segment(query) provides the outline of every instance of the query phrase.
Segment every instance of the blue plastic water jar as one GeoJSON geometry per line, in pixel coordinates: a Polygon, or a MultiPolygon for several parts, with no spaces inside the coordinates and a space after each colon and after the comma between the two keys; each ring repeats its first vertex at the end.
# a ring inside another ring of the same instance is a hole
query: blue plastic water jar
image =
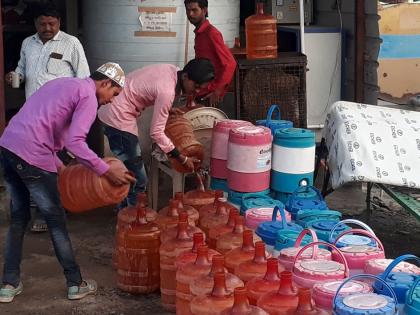
{"type": "Polygon", "coordinates": [[[328,207],[321,194],[319,190],[312,186],[300,186],[295,190],[289,198],[285,205],[286,210],[291,214],[292,220],[296,220],[297,211],[309,209],[314,210],[328,210],[328,207]]]}
{"type": "Polygon", "coordinates": [[[268,195],[254,194],[251,193],[243,196],[241,205],[240,209],[240,213],[241,215],[245,215],[245,213],[248,209],[265,207],[263,208],[274,208],[276,205],[280,208],[284,209],[284,204],[279,201],[272,198],[268,195]]]}
{"type": "Polygon", "coordinates": [[[420,314],[420,276],[413,285],[409,292],[407,293],[406,302],[404,309],[405,315],[416,315],[420,314]]]}
{"type": "Polygon", "coordinates": [[[294,223],[287,222],[286,216],[283,208],[276,206],[273,211],[272,221],[266,222],[261,223],[256,230],[256,234],[265,242],[269,251],[273,249],[277,239],[278,233],[280,231],[290,230],[294,230],[299,232],[303,230],[302,227],[294,223]],[[276,221],[279,211],[281,215],[281,221],[276,221]]]}

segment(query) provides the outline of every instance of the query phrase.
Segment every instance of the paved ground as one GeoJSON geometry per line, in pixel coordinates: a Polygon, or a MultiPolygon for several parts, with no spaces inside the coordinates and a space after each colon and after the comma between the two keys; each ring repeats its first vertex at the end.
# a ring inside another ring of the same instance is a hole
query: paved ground
{"type": "MultiPolygon", "coordinates": [[[[71,314],[75,315],[112,314],[116,315],[166,314],[160,307],[158,294],[154,294],[146,296],[133,296],[120,292],[115,286],[115,274],[111,266],[111,259],[115,221],[115,216],[111,210],[97,210],[83,215],[70,215],[68,219],[70,232],[78,261],[85,277],[97,280],[99,284],[99,291],[97,295],[77,302],[71,302],[65,299],[65,289],[64,278],[55,257],[47,234],[36,234],[28,233],[25,240],[24,254],[22,268],[22,278],[24,285],[24,291],[22,295],[16,298],[14,304],[0,305],[0,314],[27,315],[40,315],[71,314]]],[[[385,244],[387,256],[392,257],[404,253],[411,253],[420,255],[420,224],[395,204],[390,204],[391,210],[381,209],[375,210],[371,225],[385,244]]],[[[363,217],[362,212],[365,208],[364,195],[359,187],[345,187],[334,193],[328,198],[329,208],[342,210],[346,216],[357,217],[363,217]]],[[[4,211],[0,211],[0,253],[2,248],[7,226],[4,211]]],[[[0,195],[0,205],[4,208],[7,203],[3,191],[0,195]]]]}

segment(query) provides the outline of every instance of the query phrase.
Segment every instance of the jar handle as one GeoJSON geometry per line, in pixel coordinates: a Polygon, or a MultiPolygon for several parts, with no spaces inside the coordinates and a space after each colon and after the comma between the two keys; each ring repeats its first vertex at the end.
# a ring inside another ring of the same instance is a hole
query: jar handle
{"type": "Polygon", "coordinates": [[[281,119],[281,115],[280,108],[278,105],[271,105],[267,113],[267,116],[266,121],[269,122],[273,119],[273,115],[276,111],[277,117],[274,119],[279,120],[281,119]]]}
{"type": "Polygon", "coordinates": [[[408,254],[404,255],[402,255],[394,259],[388,266],[380,276],[384,281],[386,280],[389,274],[400,262],[410,259],[415,260],[420,263],[420,258],[414,255],[408,254]]]}
{"type": "MultiPolygon", "coordinates": [[[[301,244],[304,238],[304,236],[309,235],[312,237],[312,242],[318,242],[318,238],[316,233],[312,229],[306,228],[298,235],[298,237],[295,242],[294,246],[295,248],[300,247],[301,244]]],[[[313,251],[313,256],[316,257],[315,260],[318,256],[318,246],[314,246],[313,251]]]]}
{"type": "Polygon", "coordinates": [[[407,297],[406,304],[412,305],[413,301],[413,297],[414,291],[417,286],[418,284],[419,286],[420,281],[420,277],[418,277],[411,288],[410,289],[408,293],[407,292],[407,297]]]}
{"type": "Polygon", "coordinates": [[[342,225],[348,223],[354,224],[359,226],[368,231],[373,235],[375,235],[374,231],[366,224],[358,220],[352,219],[346,219],[337,223],[332,229],[330,233],[329,240],[330,243],[334,243],[334,233],[337,228],[342,225]]]}
{"type": "MultiPolygon", "coordinates": [[[[292,270],[292,274],[294,272],[296,263],[305,250],[316,245],[323,245],[336,251],[340,257],[345,268],[344,273],[346,279],[349,275],[349,270],[348,265],[346,259],[342,253],[337,247],[333,245],[323,241],[316,241],[318,242],[313,242],[308,244],[301,249],[295,257],[293,264],[292,270]]],[[[315,251],[313,251],[312,255],[312,259],[315,259],[314,256],[315,251]]]]}
{"type": "Polygon", "coordinates": [[[280,208],[280,207],[276,205],[273,210],[272,217],[272,222],[273,222],[277,221],[277,217],[279,212],[280,212],[281,220],[282,225],[283,229],[287,229],[287,220],[286,215],[284,209],[285,208],[280,208]]]}
{"type": "Polygon", "coordinates": [[[384,247],[383,245],[376,235],[373,234],[368,231],[360,229],[352,229],[343,232],[336,238],[333,244],[334,244],[335,246],[339,239],[340,239],[344,236],[352,233],[363,234],[361,235],[367,236],[373,239],[377,242],[377,247],[383,251],[384,251],[384,247]]]}
{"type": "Polygon", "coordinates": [[[339,294],[339,292],[348,282],[352,281],[357,278],[368,278],[382,282],[391,294],[394,301],[395,306],[395,310],[394,314],[398,314],[398,302],[397,297],[395,293],[391,287],[382,279],[379,277],[373,275],[365,274],[359,274],[351,277],[350,277],[341,284],[338,288],[334,297],[333,302],[333,308],[335,312],[336,310],[336,300],[339,294]]]}

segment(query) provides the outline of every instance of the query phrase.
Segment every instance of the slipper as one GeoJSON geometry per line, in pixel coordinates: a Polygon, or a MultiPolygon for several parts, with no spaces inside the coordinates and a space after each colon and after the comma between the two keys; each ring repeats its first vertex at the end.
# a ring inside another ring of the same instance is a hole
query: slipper
{"type": "Polygon", "coordinates": [[[17,287],[14,287],[10,285],[3,285],[0,289],[0,303],[9,303],[13,301],[14,297],[22,293],[23,289],[23,286],[21,281],[17,287]]]}
{"type": "Polygon", "coordinates": [[[40,219],[35,219],[33,222],[30,230],[32,231],[30,232],[38,232],[36,233],[42,232],[46,232],[48,231],[48,227],[45,221],[46,220],[40,219]]]}

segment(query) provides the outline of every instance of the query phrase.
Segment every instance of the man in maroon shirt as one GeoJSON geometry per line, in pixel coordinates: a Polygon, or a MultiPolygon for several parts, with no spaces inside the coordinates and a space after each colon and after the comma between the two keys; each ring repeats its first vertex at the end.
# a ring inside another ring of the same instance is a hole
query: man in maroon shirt
{"type": "Polygon", "coordinates": [[[215,80],[209,84],[207,88],[199,92],[198,96],[204,99],[208,99],[211,106],[215,106],[220,103],[231,81],[236,68],[236,62],[232,54],[225,44],[221,32],[207,21],[208,11],[208,0],[184,0],[188,19],[195,27],[195,58],[207,58],[212,62],[215,69],[215,80]]]}

